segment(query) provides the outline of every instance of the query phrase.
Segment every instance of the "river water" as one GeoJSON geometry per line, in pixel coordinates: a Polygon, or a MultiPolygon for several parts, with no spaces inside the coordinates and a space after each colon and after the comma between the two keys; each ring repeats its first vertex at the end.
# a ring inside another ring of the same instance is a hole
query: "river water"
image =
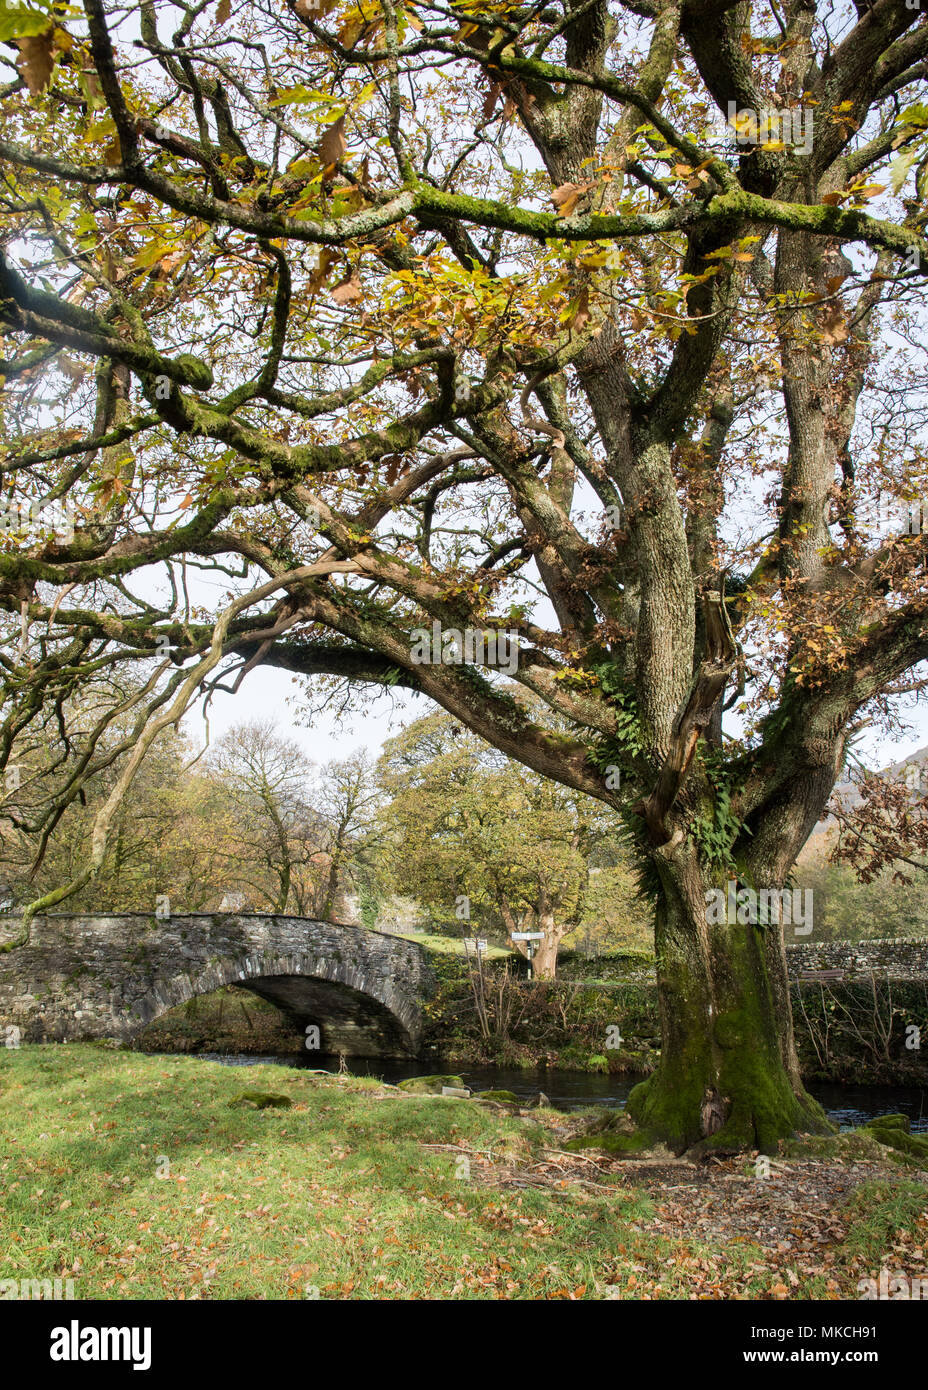
{"type": "MultiPolygon", "coordinates": [[[[553,1069],[531,1070],[493,1066],[459,1067],[449,1064],[447,1070],[460,1076],[472,1090],[508,1090],[523,1099],[535,1098],[541,1091],[555,1108],[567,1111],[595,1105],[622,1109],[633,1086],[643,1078],[553,1069]]],[[[880,1114],[903,1113],[910,1117],[912,1132],[928,1132],[928,1087],[894,1087],[821,1084],[813,1082],[807,1086],[834,1122],[844,1128],[855,1127],[880,1114]]],[[[392,1084],[419,1075],[434,1074],[440,1065],[432,1061],[347,1058],[345,1063],[353,1074],[374,1076],[392,1084]]],[[[228,1065],[251,1065],[267,1063],[338,1071],[339,1059],[312,1054],[290,1057],[203,1053],[202,1057],[228,1065]]]]}

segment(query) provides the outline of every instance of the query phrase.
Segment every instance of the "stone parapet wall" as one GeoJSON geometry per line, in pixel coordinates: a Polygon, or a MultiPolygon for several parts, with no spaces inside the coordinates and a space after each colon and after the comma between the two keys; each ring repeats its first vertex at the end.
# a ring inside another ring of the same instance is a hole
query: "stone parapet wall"
{"type": "Polygon", "coordinates": [[[789,975],[794,978],[806,971],[841,970],[848,976],[861,976],[873,973],[883,977],[911,980],[928,978],[928,938],[918,939],[876,939],[855,943],[838,941],[823,943],[789,943],[786,948],[789,975]]]}

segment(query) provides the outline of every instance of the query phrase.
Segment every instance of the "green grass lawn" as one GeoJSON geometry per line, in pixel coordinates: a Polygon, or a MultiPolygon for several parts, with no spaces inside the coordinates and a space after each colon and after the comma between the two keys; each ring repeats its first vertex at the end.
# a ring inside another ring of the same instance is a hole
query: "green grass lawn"
{"type": "MultiPolygon", "coordinates": [[[[466,948],[462,939],[430,933],[392,931],[390,935],[401,937],[437,953],[458,956],[468,955],[473,962],[475,955],[473,948],[466,948]]],[[[518,959],[514,951],[488,943],[484,956],[485,960],[501,960],[508,957],[518,959]]]]}
{"type": "Polygon", "coordinates": [[[75,1045],[28,1047],[0,1054],[0,1171],[3,1187],[0,1278],[75,1277],[75,1297],[260,1298],[329,1297],[501,1296],[534,1297],[591,1284],[620,1238],[629,1211],[641,1203],[566,1191],[560,1200],[532,1190],[509,1198],[456,1175],[457,1151],[423,1146],[460,1143],[498,1155],[510,1148],[528,1152],[543,1139],[543,1130],[468,1101],[397,1096],[375,1100],[380,1084],[365,1078],[318,1078],[278,1066],[235,1068],[185,1057],[167,1059],[75,1045]],[[287,1095],[293,1109],[229,1108],[229,1102],[247,1088],[287,1095]],[[158,1177],[160,1157],[169,1160],[168,1177],[158,1177]]]}
{"type": "MultiPolygon", "coordinates": [[[[656,1297],[687,1298],[705,1282],[694,1262],[708,1256],[725,1280],[740,1278],[741,1297],[770,1297],[770,1272],[749,1273],[762,1253],[751,1244],[715,1251],[663,1237],[646,1194],[589,1168],[574,1167],[563,1180],[519,1188],[498,1174],[537,1167],[546,1146],[557,1147],[556,1117],[541,1111],[532,1121],[468,1100],[408,1097],[367,1078],[316,1076],[279,1066],[229,1067],[191,1057],[163,1058],[92,1046],[27,1046],[0,1053],[0,1279],[73,1278],[75,1298],[566,1298],[639,1297],[646,1281],[656,1297]],[[287,1096],[291,1108],[229,1106],[245,1089],[287,1096]],[[591,1174],[598,1182],[582,1185],[575,1174],[591,1174]]],[[[894,1226],[866,1206],[866,1220],[878,1244],[894,1226]]],[[[824,1285],[811,1279],[794,1296],[821,1295],[824,1285]]],[[[895,1214],[900,1198],[896,1188],[885,1199],[895,1214]]]]}

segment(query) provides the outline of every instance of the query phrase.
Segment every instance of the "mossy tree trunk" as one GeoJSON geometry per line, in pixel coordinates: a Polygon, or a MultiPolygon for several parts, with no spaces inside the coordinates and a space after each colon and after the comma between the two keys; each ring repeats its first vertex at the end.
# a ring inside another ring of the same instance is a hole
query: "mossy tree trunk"
{"type": "Polygon", "coordinates": [[[680,1152],[696,1146],[702,1152],[753,1149],[775,1153],[778,1141],[797,1132],[824,1133],[831,1128],[821,1108],[803,1089],[794,1043],[782,927],[707,921],[706,890],[717,886],[700,869],[695,853],[660,863],[661,890],[656,913],[656,948],[662,1051],[658,1070],[632,1092],[627,1109],[643,1131],[680,1152]]]}

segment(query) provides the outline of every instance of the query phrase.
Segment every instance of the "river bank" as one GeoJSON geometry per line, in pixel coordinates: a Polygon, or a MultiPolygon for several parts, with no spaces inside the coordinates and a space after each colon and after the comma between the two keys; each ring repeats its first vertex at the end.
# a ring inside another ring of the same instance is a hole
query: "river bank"
{"type": "MultiPolygon", "coordinates": [[[[421,1052],[435,1070],[494,1065],[532,1070],[541,1067],[639,1078],[652,1072],[659,1056],[659,1025],[656,988],[647,975],[647,960],[624,963],[625,978],[595,978],[573,978],[575,963],[556,982],[529,982],[496,963],[487,967],[482,998],[476,993],[466,963],[458,956],[433,954],[439,989],[425,1007],[426,1023],[421,1052]]],[[[806,1081],[840,1085],[923,1086],[928,1078],[928,985],[921,981],[908,982],[874,978],[860,980],[795,982],[792,987],[794,1020],[801,1067],[806,1081]]],[[[243,989],[229,987],[194,999],[158,1019],[137,1037],[135,1044],[141,1051],[295,1056],[306,1040],[294,1023],[272,1005],[243,989]]]]}

